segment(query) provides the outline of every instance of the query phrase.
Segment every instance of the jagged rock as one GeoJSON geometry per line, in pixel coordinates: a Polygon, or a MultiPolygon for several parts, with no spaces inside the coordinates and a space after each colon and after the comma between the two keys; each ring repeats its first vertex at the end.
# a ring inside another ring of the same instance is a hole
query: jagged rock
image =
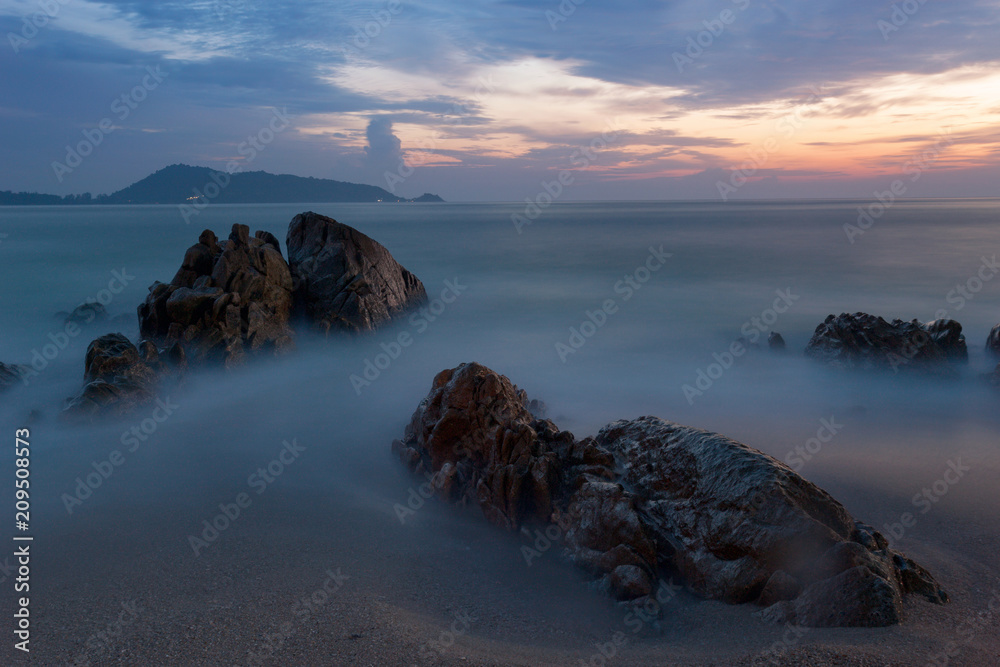
{"type": "Polygon", "coordinates": [[[294,281],[296,306],[314,325],[326,332],[338,329],[354,332],[374,330],[392,318],[408,311],[428,300],[422,282],[399,264],[383,246],[355,229],[324,216],[308,212],[294,217],[289,227],[286,241],[289,265],[294,281]]]}
{"type": "Polygon", "coordinates": [[[986,353],[995,357],[1000,357],[1000,323],[992,328],[988,337],[986,344],[986,353]]]}
{"type": "Polygon", "coordinates": [[[181,266],[169,284],[154,283],[146,300],[139,308],[140,334],[162,348],[172,348],[178,344],[187,349],[187,353],[174,351],[172,355],[189,354],[194,361],[220,360],[229,365],[241,363],[247,351],[284,350],[292,345],[292,332],[288,324],[292,305],[292,284],[290,272],[273,235],[260,231],[251,239],[247,225],[234,224],[228,241],[219,242],[212,230],[203,231],[197,244],[188,249],[181,266]]]}
{"type": "Polygon", "coordinates": [[[781,334],[773,331],[768,335],[768,345],[770,350],[784,351],[786,348],[786,344],[781,334]]]}
{"type": "Polygon", "coordinates": [[[109,318],[106,309],[102,304],[95,302],[87,302],[77,306],[71,313],[61,312],[57,315],[64,320],[64,324],[68,324],[72,323],[80,326],[104,322],[109,318]]]}
{"type": "Polygon", "coordinates": [[[568,558],[595,576],[610,594],[621,600],[641,599],[657,588],[657,580],[678,574],[696,594],[735,603],[757,601],[767,618],[807,625],[883,625],[899,622],[902,595],[916,593],[935,603],[948,599],[929,572],[891,548],[882,535],[855,519],[831,496],[768,455],[724,436],[650,417],[608,424],[596,437],[578,441],[550,421],[532,417],[526,394],[504,377],[474,362],[439,373],[394,450],[412,471],[427,476],[443,498],[478,505],[490,522],[510,530],[534,523],[556,526],[568,558]]]}
{"type": "Polygon", "coordinates": [[[888,323],[882,318],[858,312],[853,314],[830,315],[815,331],[806,349],[806,355],[834,367],[870,370],[921,370],[942,375],[957,375],[949,362],[968,360],[968,353],[961,325],[954,320],[935,320],[924,325],[915,319],[908,323],[898,319],[888,323]]]}

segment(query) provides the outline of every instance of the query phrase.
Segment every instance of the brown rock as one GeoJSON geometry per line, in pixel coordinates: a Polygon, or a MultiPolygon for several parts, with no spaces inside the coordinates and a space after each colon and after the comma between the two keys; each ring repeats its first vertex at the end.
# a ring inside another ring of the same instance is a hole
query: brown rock
{"type": "Polygon", "coordinates": [[[292,332],[288,324],[292,306],[291,275],[274,236],[262,231],[251,239],[248,226],[235,224],[228,241],[220,243],[210,230],[203,231],[197,244],[188,249],[181,267],[169,285],[154,283],[146,300],[139,308],[140,330],[144,337],[161,347],[170,347],[182,342],[194,361],[219,360],[229,365],[241,363],[247,352],[287,349],[292,343],[292,332]]]}
{"type": "Polygon", "coordinates": [[[441,372],[407,427],[404,439],[393,442],[393,451],[416,473],[430,476],[442,497],[478,504],[489,521],[510,530],[528,523],[555,525],[568,558],[598,578],[616,599],[630,600],[649,596],[659,580],[678,573],[690,589],[705,597],[736,603],[758,601],[766,618],[808,625],[884,625],[899,622],[901,596],[914,592],[933,602],[944,603],[948,598],[928,571],[889,547],[883,535],[855,519],[831,496],[770,456],[724,436],[650,417],[608,424],[596,437],[578,441],[549,421],[532,417],[527,396],[506,378],[476,363],[441,372]]]}

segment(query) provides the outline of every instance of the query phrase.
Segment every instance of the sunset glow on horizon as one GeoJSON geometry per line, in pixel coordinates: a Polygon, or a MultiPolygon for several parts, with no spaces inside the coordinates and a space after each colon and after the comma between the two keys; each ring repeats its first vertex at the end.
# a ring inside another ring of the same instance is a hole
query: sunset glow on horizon
{"type": "MultiPolygon", "coordinates": [[[[21,18],[35,6],[22,0],[2,0],[0,12],[11,46],[0,56],[8,86],[25,76],[72,77],[71,72],[91,72],[97,79],[81,90],[78,108],[54,109],[40,92],[5,100],[0,113],[24,121],[47,147],[27,168],[10,169],[5,178],[23,189],[64,192],[122,188],[133,175],[165,166],[148,156],[170,153],[174,161],[218,167],[240,157],[235,148],[276,107],[295,115],[293,127],[246,168],[387,185],[393,172],[415,170],[406,194],[438,190],[451,199],[521,199],[541,180],[568,168],[588,184],[570,198],[712,198],[735,170],[756,187],[742,188],[738,196],[862,196],[916,165],[928,176],[912,196],[939,196],[960,184],[955,196],[992,196],[1000,171],[1000,59],[994,39],[998,2],[926,3],[913,17],[886,24],[887,7],[814,3],[807,6],[731,1],[716,4],[640,2],[619,10],[582,3],[567,15],[559,9],[482,1],[445,9],[406,3],[304,3],[288,14],[258,2],[215,2],[197,21],[175,4],[69,2],[33,38],[17,41],[21,18]],[[128,90],[138,66],[157,63],[171,74],[154,104],[143,104],[102,151],[101,165],[57,183],[49,167],[82,132],[97,125],[118,88],[128,90]],[[627,23],[636,33],[629,44],[602,32],[602,25],[627,23]],[[594,142],[601,147],[585,165],[573,156],[594,142]],[[597,139],[612,127],[613,141],[597,139]]],[[[11,137],[0,150],[13,152],[21,139],[11,137]]]]}

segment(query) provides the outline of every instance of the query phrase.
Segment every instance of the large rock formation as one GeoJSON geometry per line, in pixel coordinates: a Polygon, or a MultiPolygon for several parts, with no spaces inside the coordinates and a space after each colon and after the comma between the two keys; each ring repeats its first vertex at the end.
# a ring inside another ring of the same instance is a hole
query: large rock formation
{"type": "Polygon", "coordinates": [[[420,280],[400,265],[383,246],[355,229],[327,217],[309,211],[294,217],[288,229],[287,240],[288,260],[295,286],[296,306],[321,330],[339,329],[353,332],[373,330],[390,319],[426,301],[426,293],[420,280]]]}
{"type": "Polygon", "coordinates": [[[967,361],[968,353],[961,325],[953,320],[937,320],[923,324],[916,320],[907,323],[898,319],[888,323],[882,318],[859,312],[852,314],[830,315],[815,331],[806,349],[806,355],[838,368],[873,370],[921,370],[944,375],[952,375],[957,372],[948,363],[967,361]]]}
{"type": "Polygon", "coordinates": [[[247,351],[282,350],[292,345],[292,332],[288,325],[292,304],[292,285],[291,274],[273,235],[260,231],[251,239],[247,225],[234,224],[228,241],[220,241],[210,229],[203,231],[198,242],[186,252],[182,265],[169,284],[154,283],[146,300],[138,309],[141,335],[164,348],[180,341],[193,360],[218,359],[229,365],[242,362],[247,351]]]}
{"type": "Polygon", "coordinates": [[[608,592],[624,601],[650,595],[660,578],[679,575],[696,594],[735,603],[757,601],[770,619],[814,626],[878,626],[899,623],[902,595],[916,592],[937,603],[947,598],[929,572],[889,547],[882,535],[856,520],[837,501],[774,458],[723,436],[650,417],[611,423],[594,438],[582,440],[529,413],[527,396],[506,378],[476,363],[441,372],[414,414],[402,440],[393,442],[393,449],[413,472],[426,475],[442,498],[479,505],[488,520],[509,530],[532,524],[557,526],[568,557],[598,578],[608,592]]]}

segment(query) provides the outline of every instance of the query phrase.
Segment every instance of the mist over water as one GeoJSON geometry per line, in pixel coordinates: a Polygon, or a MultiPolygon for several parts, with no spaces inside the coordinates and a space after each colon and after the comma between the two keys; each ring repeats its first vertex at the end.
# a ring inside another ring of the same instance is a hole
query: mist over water
{"type": "MultiPolygon", "coordinates": [[[[879,526],[915,509],[911,498],[942,475],[956,456],[972,469],[904,538],[901,546],[923,552],[958,548],[935,537],[943,524],[971,534],[998,531],[1000,463],[998,396],[978,376],[993,369],[982,351],[989,329],[1000,321],[1000,278],[985,282],[971,300],[953,296],[1000,247],[998,200],[899,202],[852,244],[843,229],[867,202],[554,204],[518,234],[509,216],[524,209],[515,204],[210,206],[186,226],[175,207],[0,208],[0,271],[5,289],[0,314],[0,362],[26,364],[65,327],[55,316],[106,290],[115,270],[132,279],[106,306],[114,322],[86,327],[30,383],[3,394],[0,418],[5,429],[32,426],[34,503],[39,533],[78,534],[113,517],[168,513],[182,530],[169,545],[193,558],[185,539],[240,492],[250,492],[254,503],[239,524],[298,525],[332,541],[331,524],[349,520],[368,527],[374,550],[470,549],[479,554],[478,564],[529,588],[539,572],[521,567],[518,538],[502,535],[467,513],[430,503],[403,526],[396,510],[415,483],[388,452],[438,372],[470,360],[484,363],[546,403],[555,424],[584,438],[612,420],[649,414],[727,434],[785,461],[799,447],[800,473],[829,491],[859,518],[879,526]],[[373,237],[422,280],[432,300],[458,285],[459,296],[431,312],[407,317],[370,336],[323,339],[302,333],[295,352],[280,358],[259,359],[236,371],[198,370],[160,396],[177,407],[131,452],[125,444],[127,433],[152,416],[153,406],[127,418],[80,425],[60,421],[61,402],[81,388],[85,346],[99,335],[117,330],[137,340],[136,308],[154,280],[169,281],[203,228],[226,238],[234,222],[273,232],[282,242],[291,217],[307,209],[330,216],[373,237]],[[859,375],[827,371],[801,356],[813,329],[830,313],[863,311],[889,318],[932,320],[941,309],[963,324],[971,355],[960,380],[946,381],[907,374],[859,375]],[[115,449],[126,461],[70,515],[62,498],[115,449]],[[743,354],[694,397],[683,392],[725,356],[742,329],[758,336],[760,347],[743,354]],[[247,480],[293,440],[305,448],[259,496],[247,480]],[[577,350],[572,337],[610,298],[614,307],[577,350]],[[817,436],[823,419],[839,424],[836,434],[804,459],[800,449],[817,436]],[[795,298],[771,325],[758,329],[753,318],[768,320],[780,292],[795,298]],[[766,349],[770,329],[781,332],[789,347],[783,356],[766,349]],[[671,255],[658,270],[637,273],[660,248],[671,255]],[[414,343],[396,351],[394,344],[405,331],[414,343]],[[492,535],[503,547],[485,547],[492,535]],[[625,290],[628,275],[640,286],[625,290]]],[[[957,560],[997,573],[996,556],[971,550],[957,560]]],[[[564,572],[562,582],[545,579],[574,601],[573,574],[564,572]]],[[[236,527],[207,550],[222,550],[238,531],[236,527]]],[[[13,475],[3,475],[0,492],[9,493],[13,475]]],[[[583,598],[603,610],[600,597],[583,598]]]]}

